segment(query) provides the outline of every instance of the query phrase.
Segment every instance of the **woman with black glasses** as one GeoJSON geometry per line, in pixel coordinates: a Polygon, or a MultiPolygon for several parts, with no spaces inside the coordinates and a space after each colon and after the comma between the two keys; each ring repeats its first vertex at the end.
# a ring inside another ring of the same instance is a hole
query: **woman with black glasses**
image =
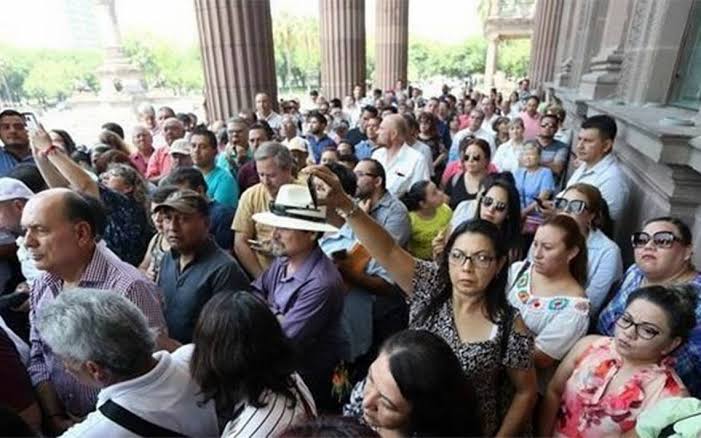
{"type": "Polygon", "coordinates": [[[679,350],[688,338],[693,336],[697,320],[693,310],[698,306],[698,292],[690,286],[666,287],[657,285],[636,290],[627,298],[625,309],[615,321],[612,336],[588,336],[579,341],[561,363],[551,381],[541,409],[539,435],[562,437],[590,437],[635,436],[634,429],[640,413],[663,399],[686,396],[688,392],[673,367],[672,353],[679,350]]]}
{"type": "Polygon", "coordinates": [[[451,209],[455,209],[461,201],[476,199],[482,180],[487,176],[491,157],[490,145],[485,141],[481,139],[473,139],[466,142],[464,151],[461,155],[462,167],[462,172],[455,175],[447,181],[445,192],[450,198],[449,205],[451,209]]]}
{"type": "MultiPolygon", "coordinates": [[[[326,198],[327,207],[336,209],[346,220],[360,242],[388,273],[405,294],[410,310],[410,328],[427,330],[439,336],[449,344],[475,389],[481,417],[483,434],[489,436],[519,436],[528,432],[531,412],[536,398],[536,378],[533,366],[533,341],[516,311],[508,304],[504,293],[507,249],[502,234],[492,222],[477,219],[465,222],[451,234],[439,263],[417,260],[397,243],[394,238],[358,206],[357,202],[344,192],[337,177],[321,165],[311,169],[312,175],[323,180],[330,188],[326,198]]],[[[493,205],[500,201],[492,198],[493,205]]]]}
{"type": "MultiPolygon", "coordinates": [[[[692,236],[689,227],[679,219],[668,217],[659,217],[647,222],[642,231],[633,233],[631,240],[634,249],[635,263],[627,270],[620,287],[599,317],[597,331],[604,335],[611,336],[614,332],[615,323],[624,311],[625,304],[632,291],[641,287],[653,285],[690,285],[697,295],[701,297],[701,273],[697,272],[691,262],[692,250],[692,236]]],[[[696,311],[698,322],[692,333],[688,343],[677,350],[674,355],[677,361],[675,369],[694,397],[701,397],[701,304],[697,304],[696,311]]]]}
{"type": "Polygon", "coordinates": [[[599,190],[594,186],[584,183],[576,183],[563,191],[554,201],[554,207],[558,214],[566,214],[575,220],[586,240],[587,252],[587,278],[585,288],[587,296],[591,302],[591,316],[596,317],[614,283],[621,279],[623,272],[623,268],[620,247],[610,238],[612,223],[608,213],[608,207],[599,190]]]}

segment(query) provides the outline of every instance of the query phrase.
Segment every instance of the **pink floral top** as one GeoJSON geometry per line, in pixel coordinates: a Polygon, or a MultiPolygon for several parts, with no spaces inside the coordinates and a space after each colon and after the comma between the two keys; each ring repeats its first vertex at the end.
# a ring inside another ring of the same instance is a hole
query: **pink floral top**
{"type": "Polygon", "coordinates": [[[607,337],[596,341],[579,357],[574,372],[566,383],[555,428],[555,436],[577,438],[616,436],[622,435],[635,427],[638,415],[646,408],[656,404],[660,399],[687,395],[687,390],[675,372],[671,358],[664,359],[661,363],[652,365],[634,374],[627,383],[613,393],[605,394],[606,389],[621,367],[622,361],[615,348],[614,339],[607,337]]]}

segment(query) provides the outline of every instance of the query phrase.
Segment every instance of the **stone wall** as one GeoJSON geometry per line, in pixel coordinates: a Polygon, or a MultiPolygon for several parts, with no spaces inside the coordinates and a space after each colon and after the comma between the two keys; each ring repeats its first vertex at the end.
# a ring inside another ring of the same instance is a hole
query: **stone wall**
{"type": "Polygon", "coordinates": [[[674,77],[681,57],[682,43],[689,30],[695,7],[701,7],[695,0],[658,1],[654,0],[568,0],[564,7],[552,10],[559,15],[561,26],[560,38],[547,40],[543,37],[534,49],[540,59],[554,59],[553,76],[544,79],[544,87],[548,93],[560,99],[568,114],[566,124],[576,130],[584,118],[596,114],[608,114],[617,120],[619,133],[613,150],[620,160],[631,187],[629,212],[617,227],[616,234],[627,262],[632,261],[628,236],[650,218],[663,215],[679,216],[693,228],[696,266],[701,266],[701,112],[674,107],[668,104],[674,77]],[[674,119],[696,121],[696,126],[682,126],[669,123],[674,119]]]}

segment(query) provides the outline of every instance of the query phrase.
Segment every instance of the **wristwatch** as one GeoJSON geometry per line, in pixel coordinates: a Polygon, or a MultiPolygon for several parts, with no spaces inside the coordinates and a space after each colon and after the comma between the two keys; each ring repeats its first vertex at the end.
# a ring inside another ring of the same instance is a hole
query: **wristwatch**
{"type": "Polygon", "coordinates": [[[353,198],[352,201],[352,206],[351,210],[347,212],[343,210],[340,208],[336,208],[335,210],[338,215],[343,219],[346,220],[350,217],[354,215],[359,209],[359,203],[357,199],[353,198]]]}

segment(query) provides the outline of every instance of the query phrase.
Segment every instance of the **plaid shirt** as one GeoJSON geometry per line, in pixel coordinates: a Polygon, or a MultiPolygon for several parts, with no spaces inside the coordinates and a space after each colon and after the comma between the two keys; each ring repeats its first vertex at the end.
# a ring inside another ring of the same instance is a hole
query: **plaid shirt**
{"type": "MultiPolygon", "coordinates": [[[[701,397],[701,273],[698,273],[690,284],[697,292],[696,318],[697,323],[686,342],[674,352],[676,363],[675,369],[693,397],[701,397]]],[[[645,275],[636,265],[632,265],[627,271],[619,290],[609,304],[600,314],[596,330],[603,335],[613,336],[616,321],[624,312],[627,300],[631,293],[640,287],[645,275]]]]}
{"type": "MultiPolygon", "coordinates": [[[[53,354],[48,345],[44,344],[34,322],[40,309],[52,302],[63,289],[63,280],[54,274],[46,272],[33,283],[30,297],[31,303],[30,319],[31,327],[30,338],[31,350],[28,370],[34,387],[45,381],[50,381],[69,412],[75,415],[83,416],[94,410],[99,390],[82,384],[64,369],[62,360],[53,354]]],[[[107,289],[120,293],[142,310],[152,328],[163,332],[167,331],[161,307],[161,299],[156,286],[134,267],[121,260],[101,242],[95,249],[92,259],[83,273],[78,285],[82,288],[107,289]]]]}

